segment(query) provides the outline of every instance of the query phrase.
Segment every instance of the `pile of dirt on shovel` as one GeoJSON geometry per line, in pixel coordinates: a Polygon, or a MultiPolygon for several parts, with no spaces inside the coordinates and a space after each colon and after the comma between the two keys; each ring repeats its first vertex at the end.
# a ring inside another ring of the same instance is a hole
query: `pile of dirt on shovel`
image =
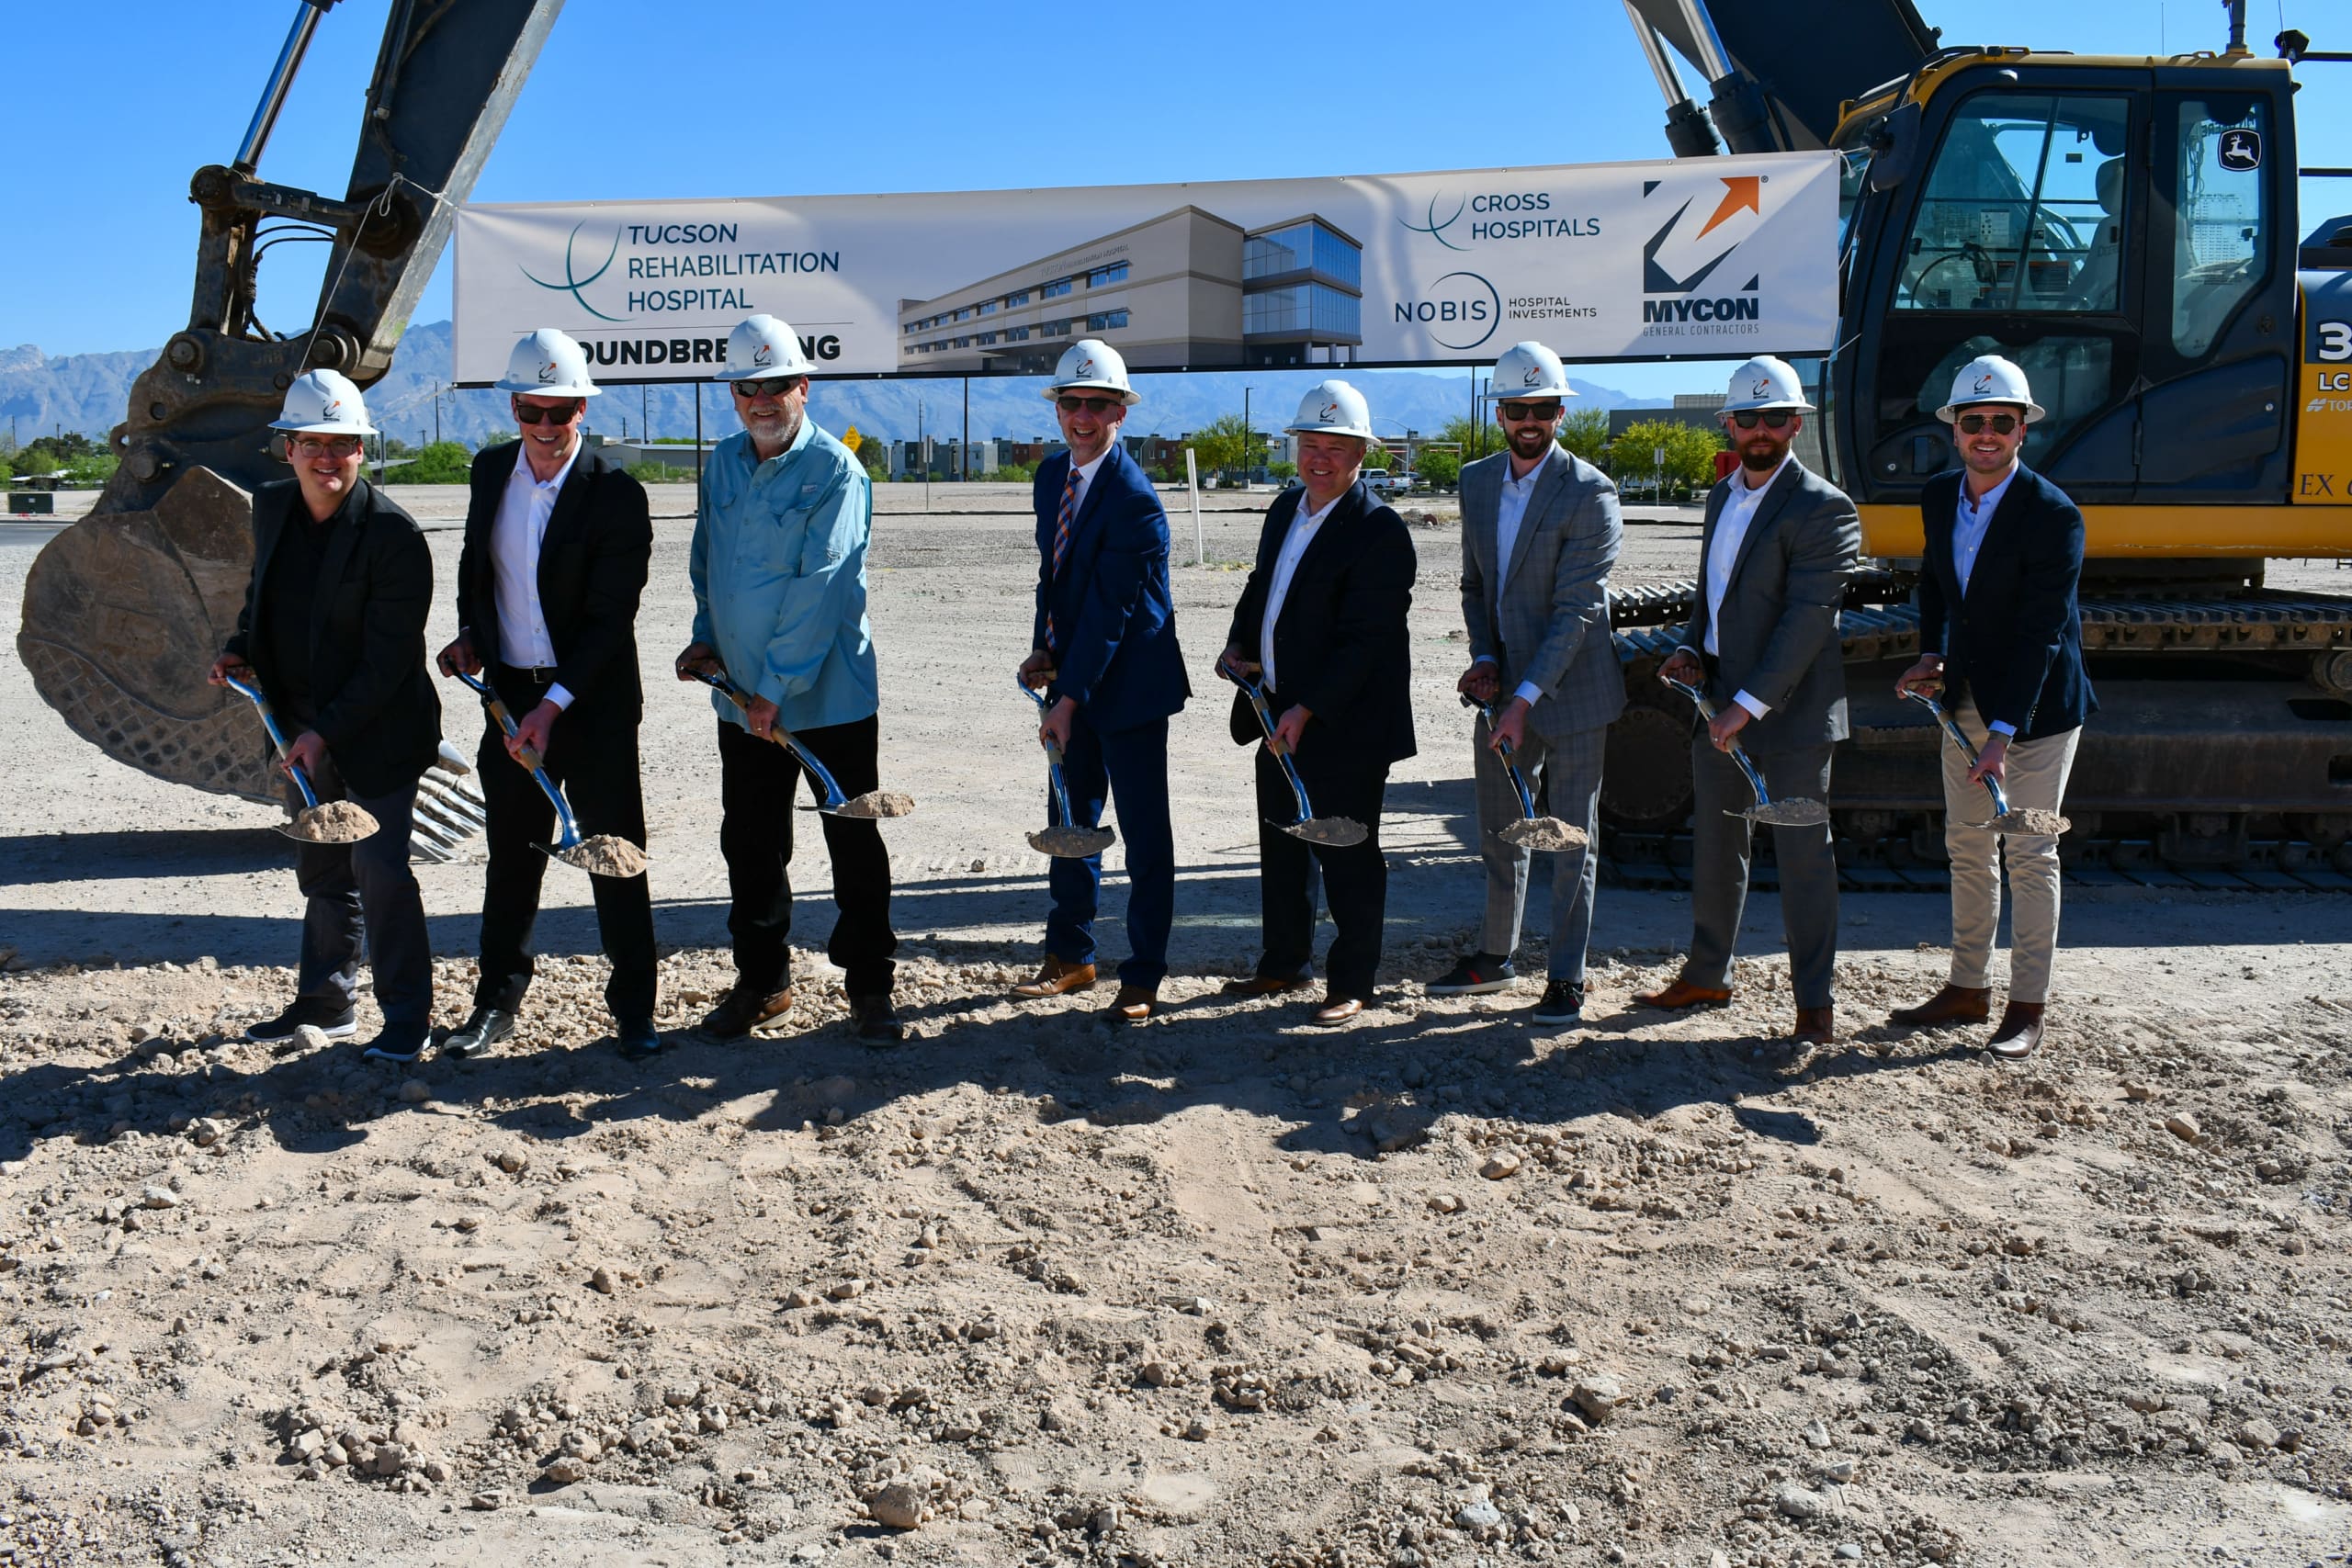
{"type": "Polygon", "coordinates": [[[612,835],[597,835],[584,839],[572,850],[561,853],[566,863],[595,875],[627,878],[642,874],[648,867],[648,856],[641,848],[626,839],[612,835]]]}
{"type": "Polygon", "coordinates": [[[1540,818],[1523,820],[1501,829],[1498,835],[1513,845],[1541,852],[1558,852],[1582,847],[1589,840],[1582,830],[1557,818],[1540,818]]]}
{"type": "Polygon", "coordinates": [[[325,843],[356,842],[373,835],[379,828],[379,820],[362,807],[348,800],[335,800],[299,812],[288,829],[289,835],[309,841],[325,843]]]}
{"type": "Polygon", "coordinates": [[[893,791],[876,791],[856,798],[862,814],[883,818],[905,817],[914,810],[915,802],[910,795],[893,791]]]}

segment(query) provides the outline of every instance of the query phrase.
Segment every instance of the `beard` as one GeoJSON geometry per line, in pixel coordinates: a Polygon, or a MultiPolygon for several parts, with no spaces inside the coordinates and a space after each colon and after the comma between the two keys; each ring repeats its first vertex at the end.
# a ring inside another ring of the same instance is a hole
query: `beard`
{"type": "Polygon", "coordinates": [[[1738,451],[1742,468],[1752,473],[1764,473],[1777,468],[1786,454],[1787,446],[1777,445],[1766,447],[1761,444],[1749,445],[1744,443],[1738,451]]]}

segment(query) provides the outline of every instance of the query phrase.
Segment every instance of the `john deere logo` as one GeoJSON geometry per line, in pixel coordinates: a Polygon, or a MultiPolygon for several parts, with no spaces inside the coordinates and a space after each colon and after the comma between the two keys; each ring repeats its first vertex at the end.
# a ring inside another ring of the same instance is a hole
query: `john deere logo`
{"type": "Polygon", "coordinates": [[[539,278],[526,268],[517,267],[528,280],[544,288],[571,294],[582,308],[601,320],[618,322],[628,319],[611,316],[594,308],[585,298],[583,289],[605,275],[616,254],[619,231],[616,226],[605,261],[586,276],[580,276],[573,252],[578,234],[585,220],[574,227],[567,240],[563,282],[551,282],[539,278]]]}

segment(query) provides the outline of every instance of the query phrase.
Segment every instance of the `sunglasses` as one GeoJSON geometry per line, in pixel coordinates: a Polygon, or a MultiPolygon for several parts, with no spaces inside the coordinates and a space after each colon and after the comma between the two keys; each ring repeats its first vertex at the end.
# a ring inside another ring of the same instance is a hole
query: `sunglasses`
{"type": "Polygon", "coordinates": [[[1737,411],[1729,416],[1733,423],[1742,430],[1753,430],[1760,423],[1766,428],[1777,431],[1786,428],[1791,417],[1790,410],[1756,411],[1737,411]]]}
{"type": "Polygon", "coordinates": [[[1963,413],[1955,421],[1961,432],[1970,434],[1981,434],[1989,424],[1994,433],[2000,435],[2011,434],[2018,427],[2018,422],[2016,416],[2005,412],[1994,414],[1963,413]]]}
{"type": "Polygon", "coordinates": [[[785,377],[755,379],[743,379],[732,383],[735,396],[747,400],[755,399],[763,396],[781,397],[789,392],[800,378],[785,377]]]}
{"type": "Polygon", "coordinates": [[[1125,407],[1123,400],[1110,397],[1085,397],[1064,395],[1057,398],[1056,402],[1058,409],[1066,412],[1077,412],[1082,410],[1099,415],[1104,414],[1115,407],[1125,407]]]}
{"type": "Polygon", "coordinates": [[[305,437],[293,439],[291,444],[298,455],[305,458],[314,458],[322,455],[345,459],[362,450],[361,437],[346,435],[328,438],[305,437]]]}
{"type": "Polygon", "coordinates": [[[584,400],[573,400],[562,404],[552,406],[526,404],[516,400],[513,406],[513,412],[519,423],[526,425],[537,425],[545,422],[564,425],[580,413],[584,405],[584,400]]]}
{"type": "Polygon", "coordinates": [[[1498,404],[1498,412],[1503,420],[1515,423],[1532,420],[1547,421],[1557,416],[1563,405],[1555,401],[1532,402],[1505,401],[1498,404]]]}

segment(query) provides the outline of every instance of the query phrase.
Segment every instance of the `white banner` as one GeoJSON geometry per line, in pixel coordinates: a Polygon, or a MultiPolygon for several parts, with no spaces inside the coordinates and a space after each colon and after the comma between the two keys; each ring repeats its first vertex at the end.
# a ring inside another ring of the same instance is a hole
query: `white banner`
{"type": "Polygon", "coordinates": [[[1826,152],[1371,176],[931,194],[468,206],[457,221],[456,378],[472,386],[497,379],[515,339],[536,327],[559,326],[589,346],[601,382],[705,378],[723,361],[726,333],[742,317],[764,311],[792,322],[821,376],[1042,374],[1074,337],[1102,337],[1138,370],[1349,364],[1406,366],[1489,361],[1517,340],[1539,339],[1570,360],[1826,353],[1836,333],[1838,159],[1826,152]]]}

